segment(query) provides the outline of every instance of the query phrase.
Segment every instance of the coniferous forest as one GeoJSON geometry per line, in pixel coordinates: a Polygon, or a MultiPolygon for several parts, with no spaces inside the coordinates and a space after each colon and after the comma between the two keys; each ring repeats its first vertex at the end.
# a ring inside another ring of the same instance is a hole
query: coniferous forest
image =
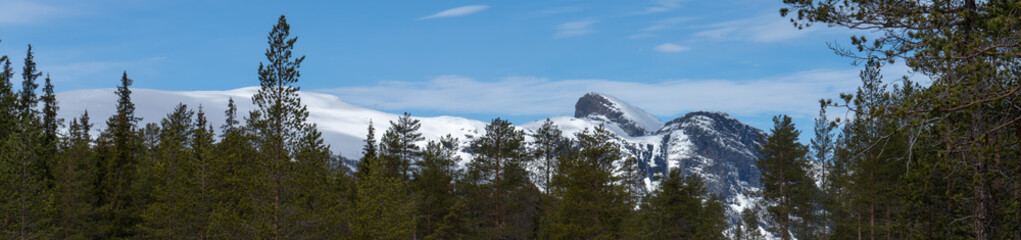
{"type": "Polygon", "coordinates": [[[297,41],[283,15],[268,34],[264,61],[258,65],[259,91],[250,99],[231,99],[225,112],[205,112],[202,107],[180,104],[157,123],[142,125],[131,99],[133,79],[125,71],[117,83],[116,115],[91,117],[87,111],[70,119],[57,118],[58,100],[49,76],[37,69],[30,45],[19,72],[8,56],[0,56],[0,239],[767,239],[1021,239],[1021,65],[1021,0],[955,1],[786,0],[780,14],[790,18],[794,28],[821,25],[870,31],[867,35],[853,36],[851,47],[832,46],[836,53],[859,63],[861,83],[856,91],[820,101],[812,139],[803,142],[790,116],[776,116],[759,150],[762,191],[748,193],[763,199],[753,208],[743,210],[738,221],[731,221],[720,198],[706,189],[705,180],[670,170],[653,189],[642,191],[633,173],[635,163],[611,138],[613,133],[601,126],[568,137],[550,121],[530,135],[498,117],[485,126],[485,134],[462,147],[454,136],[426,140],[419,131],[421,123],[406,113],[397,121],[369,125],[361,156],[344,156],[358,161],[353,170],[329,149],[298,95],[302,57],[291,53],[297,41]],[[885,65],[901,62],[932,80],[924,83],[904,79],[884,79],[880,71],[885,65]],[[248,113],[238,112],[235,101],[251,101],[256,109],[248,113]],[[208,114],[225,114],[225,123],[208,122],[208,114]],[[461,148],[470,153],[467,165],[459,166],[461,148]],[[831,120],[832,112],[849,113],[831,120]],[[21,89],[13,85],[20,74],[21,89]]]}

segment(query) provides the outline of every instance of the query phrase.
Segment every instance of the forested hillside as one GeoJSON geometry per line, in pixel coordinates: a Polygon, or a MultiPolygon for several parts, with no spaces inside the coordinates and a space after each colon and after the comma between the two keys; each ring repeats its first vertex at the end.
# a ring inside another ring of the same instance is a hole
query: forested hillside
{"type": "MultiPolygon", "coordinates": [[[[230,99],[225,112],[206,112],[203,107],[180,104],[159,121],[143,125],[132,100],[132,78],[124,71],[118,83],[115,115],[91,116],[87,111],[71,119],[58,119],[59,102],[76,99],[57,99],[50,76],[37,69],[31,45],[19,71],[7,55],[0,57],[0,239],[768,239],[1021,239],[1021,0],[974,1],[839,1],[783,0],[787,7],[779,11],[799,28],[817,24],[872,31],[852,38],[852,48],[832,47],[862,66],[858,90],[821,101],[811,141],[799,140],[801,131],[787,115],[776,116],[764,139],[741,139],[741,144],[755,146],[754,165],[760,175],[732,173],[735,180],[707,179],[682,166],[661,166],[656,184],[647,184],[637,152],[626,151],[609,128],[619,128],[634,136],[650,135],[658,121],[650,114],[628,108],[612,116],[630,121],[575,131],[569,137],[551,119],[529,133],[500,118],[493,119],[477,137],[424,139],[421,122],[406,113],[395,121],[370,123],[361,152],[353,169],[330,149],[298,93],[304,56],[292,54],[297,41],[283,15],[268,34],[264,61],[257,67],[259,90],[249,99],[230,99]],[[725,182],[761,183],[761,188],[733,194],[759,199],[735,217],[728,218],[724,197],[713,192],[725,182]],[[902,62],[932,80],[924,83],[883,78],[879,71],[887,64],[902,62]],[[251,112],[239,112],[235,101],[250,101],[255,107],[251,112]],[[222,114],[224,122],[209,122],[209,114],[222,114]],[[846,112],[848,117],[831,119],[832,112],[846,112]],[[20,75],[21,88],[13,84],[20,75]]],[[[699,113],[689,119],[725,119],[727,115],[699,113]]],[[[697,128],[680,120],[674,128],[697,128]]]]}

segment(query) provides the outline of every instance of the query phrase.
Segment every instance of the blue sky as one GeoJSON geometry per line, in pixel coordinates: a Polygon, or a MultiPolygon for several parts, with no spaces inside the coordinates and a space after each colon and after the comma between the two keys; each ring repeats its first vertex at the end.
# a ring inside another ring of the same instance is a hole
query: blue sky
{"type": "MultiPolygon", "coordinates": [[[[836,98],[839,92],[851,92],[858,84],[857,69],[849,59],[834,55],[826,43],[845,44],[852,31],[820,27],[797,31],[777,13],[782,1],[750,0],[691,1],[677,0],[594,1],[576,0],[530,1],[156,1],[52,1],[0,0],[0,54],[11,55],[19,69],[27,44],[33,44],[40,70],[52,74],[57,91],[115,87],[123,70],[135,80],[135,87],[168,90],[225,90],[257,85],[256,70],[266,46],[265,37],[280,14],[286,14],[293,35],[299,37],[295,53],[307,55],[299,85],[305,90],[335,94],[347,102],[392,112],[410,111],[415,115],[456,115],[485,121],[498,116],[520,123],[555,115],[572,115],[574,101],[584,93],[594,91],[613,95],[640,107],[666,121],[694,110],[723,110],[752,125],[768,131],[774,114],[791,114],[804,132],[809,133],[819,98],[836,98]]],[[[908,73],[903,66],[888,67],[887,76],[898,76],[908,73]]]]}

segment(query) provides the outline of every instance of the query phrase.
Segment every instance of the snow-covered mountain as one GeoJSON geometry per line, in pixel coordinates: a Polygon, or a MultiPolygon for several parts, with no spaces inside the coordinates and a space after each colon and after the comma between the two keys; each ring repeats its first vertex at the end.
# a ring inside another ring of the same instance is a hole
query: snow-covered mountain
{"type": "MultiPolygon", "coordinates": [[[[645,172],[647,189],[654,189],[669,169],[680,168],[683,174],[697,174],[704,179],[709,190],[721,196],[728,207],[728,215],[736,222],[738,213],[753,201],[744,193],[760,188],[759,171],[753,164],[758,155],[756,149],[765,133],[721,112],[692,112],[664,124],[658,119],[640,108],[608,95],[590,92],[578,100],[574,117],[560,116],[550,118],[570,137],[583,130],[603,124],[616,135],[614,140],[621,144],[624,153],[638,157],[640,168],[645,172]]],[[[302,103],[306,104],[310,113],[309,120],[317,124],[326,142],[334,153],[349,159],[355,159],[359,156],[369,121],[374,122],[379,132],[385,130],[399,115],[348,104],[333,95],[301,91],[302,103]]],[[[239,117],[247,116],[247,112],[253,109],[250,98],[258,90],[256,86],[226,91],[168,91],[144,89],[133,89],[132,99],[136,107],[136,115],[143,118],[142,123],[157,123],[179,103],[184,103],[194,110],[201,106],[212,123],[217,127],[223,122],[228,99],[233,98],[238,106],[239,117]]],[[[88,110],[96,126],[95,131],[106,127],[103,121],[114,113],[116,100],[113,88],[61,92],[57,96],[60,105],[59,118],[70,119],[88,110]]],[[[451,116],[421,117],[421,132],[427,140],[435,140],[448,134],[460,139],[464,147],[473,139],[484,134],[486,122],[451,116]]],[[[530,133],[542,126],[544,119],[517,126],[530,133]]],[[[469,160],[467,153],[461,153],[463,164],[469,160]]]]}

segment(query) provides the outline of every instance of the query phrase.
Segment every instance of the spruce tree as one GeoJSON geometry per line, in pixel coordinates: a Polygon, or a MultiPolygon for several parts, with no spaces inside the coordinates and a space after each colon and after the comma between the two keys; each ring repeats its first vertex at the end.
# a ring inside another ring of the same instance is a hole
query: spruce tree
{"type": "MultiPolygon", "coordinates": [[[[249,225],[250,220],[247,216],[253,216],[256,212],[254,201],[265,198],[252,198],[258,194],[264,194],[264,189],[252,185],[258,181],[257,171],[261,168],[252,163],[252,159],[257,159],[259,155],[254,147],[255,139],[249,128],[242,126],[237,127],[225,127],[219,142],[215,144],[216,157],[212,159],[216,162],[211,165],[213,174],[210,174],[213,185],[210,198],[218,199],[210,214],[209,228],[210,232],[209,237],[215,239],[246,239],[265,238],[255,226],[249,225]]],[[[229,104],[224,119],[235,119],[236,109],[229,104]]],[[[223,126],[229,126],[236,123],[226,121],[223,126]]]]}
{"type": "Polygon", "coordinates": [[[102,224],[98,229],[103,232],[102,238],[127,238],[135,235],[134,226],[139,222],[134,208],[131,189],[134,185],[135,173],[139,159],[141,146],[138,142],[142,139],[136,134],[137,122],[142,119],[134,116],[135,107],[131,100],[131,92],[129,88],[133,81],[124,72],[116,92],[118,99],[116,113],[106,121],[107,127],[98,140],[97,149],[101,164],[99,185],[100,197],[98,202],[104,214],[100,217],[102,224]]]}
{"type": "Polygon", "coordinates": [[[0,55],[0,136],[8,136],[14,132],[14,126],[17,121],[17,102],[18,95],[14,92],[12,82],[14,72],[11,66],[10,60],[7,55],[0,55]]]}
{"type": "Polygon", "coordinates": [[[43,144],[51,151],[56,151],[56,142],[58,139],[57,129],[62,125],[62,120],[57,118],[57,113],[59,110],[58,102],[54,90],[54,86],[52,85],[50,76],[47,74],[43,90],[44,94],[41,98],[44,106],[42,111],[43,115],[43,123],[44,135],[43,144]]]}
{"type": "Polygon", "coordinates": [[[359,160],[357,167],[357,175],[359,179],[363,178],[367,175],[369,170],[372,170],[368,166],[372,161],[376,161],[379,155],[378,154],[377,146],[375,136],[375,128],[371,119],[367,131],[368,131],[362,151],[363,155],[359,160]]]}
{"type": "Polygon", "coordinates": [[[178,104],[161,122],[158,144],[155,149],[156,160],[143,165],[148,167],[140,167],[140,173],[146,173],[139,179],[151,179],[155,186],[151,193],[153,201],[147,205],[141,215],[143,220],[142,229],[146,237],[153,238],[192,238],[194,234],[200,233],[189,227],[197,219],[191,219],[192,215],[191,211],[195,209],[188,184],[192,180],[186,162],[193,157],[189,142],[192,137],[194,111],[190,110],[183,104],[178,104]]]}
{"type": "Polygon", "coordinates": [[[766,204],[769,215],[775,224],[772,230],[775,235],[785,240],[790,239],[795,219],[806,217],[798,210],[807,208],[811,203],[811,189],[814,185],[814,181],[808,176],[808,167],[805,159],[808,149],[798,142],[799,131],[794,127],[790,117],[783,115],[773,118],[774,125],[764,143],[759,150],[762,157],[755,162],[761,172],[761,179],[763,186],[761,193],[766,204]]]}
{"type": "Polygon", "coordinates": [[[90,133],[92,125],[87,111],[78,118],[72,119],[68,131],[68,136],[61,141],[60,153],[53,167],[54,180],[54,194],[57,217],[55,221],[59,230],[54,237],[64,239],[90,239],[96,237],[94,230],[96,226],[93,220],[96,214],[94,204],[96,200],[94,181],[97,172],[95,160],[95,154],[91,147],[92,141],[90,133]]]}
{"type": "Polygon", "coordinates": [[[38,103],[38,97],[36,91],[39,84],[35,81],[43,74],[37,70],[31,44],[29,44],[24,64],[22,75],[23,80],[22,84],[22,88],[19,93],[18,108],[23,117],[29,115],[34,115],[36,110],[35,109],[38,103]]]}

